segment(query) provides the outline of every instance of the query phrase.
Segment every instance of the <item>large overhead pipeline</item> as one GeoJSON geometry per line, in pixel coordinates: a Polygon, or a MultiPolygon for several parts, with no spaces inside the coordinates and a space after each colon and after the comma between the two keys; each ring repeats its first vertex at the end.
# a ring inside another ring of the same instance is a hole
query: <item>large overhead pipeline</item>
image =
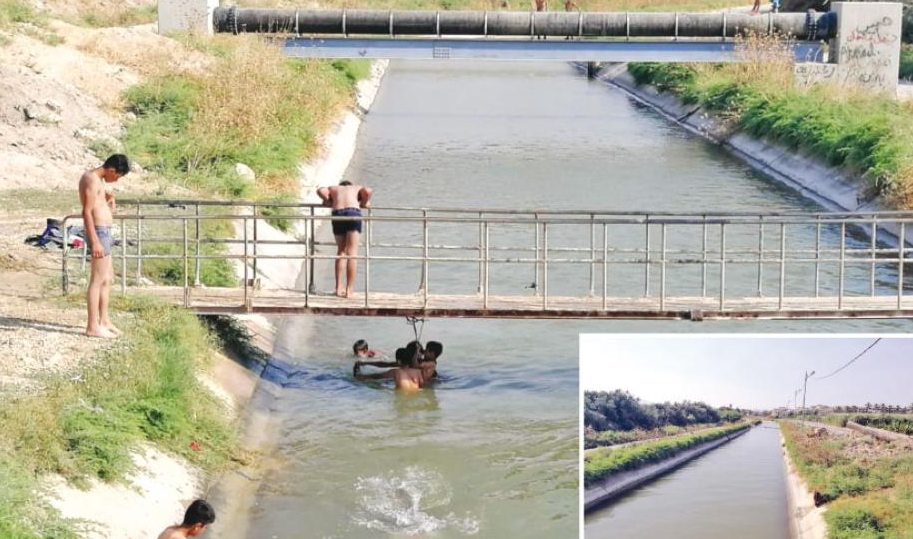
{"type": "Polygon", "coordinates": [[[236,8],[216,8],[214,15],[215,31],[221,33],[276,33],[337,35],[434,36],[514,36],[641,37],[680,37],[731,38],[749,33],[776,34],[802,40],[829,39],[837,29],[831,13],[790,13],[755,15],[740,13],[559,12],[447,11],[331,10],[236,8]]]}

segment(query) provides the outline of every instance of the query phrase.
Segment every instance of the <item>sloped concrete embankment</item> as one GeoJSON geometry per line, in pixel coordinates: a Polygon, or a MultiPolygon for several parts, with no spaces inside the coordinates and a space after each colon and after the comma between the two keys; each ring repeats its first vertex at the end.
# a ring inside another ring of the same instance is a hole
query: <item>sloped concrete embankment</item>
{"type": "Polygon", "coordinates": [[[666,460],[645,466],[641,468],[616,474],[599,482],[594,486],[586,488],[584,504],[585,511],[589,511],[636,488],[641,485],[675,469],[689,461],[702,455],[748,432],[752,429],[749,428],[697,446],[666,460]]]}
{"type": "MultiPolygon", "coordinates": [[[[796,190],[809,199],[832,211],[879,211],[888,209],[877,200],[865,200],[865,182],[859,177],[844,170],[830,166],[814,156],[810,156],[768,140],[759,139],[737,129],[730,123],[694,104],[687,104],[673,94],[661,92],[649,85],[639,86],[628,72],[626,63],[605,65],[597,74],[597,79],[623,91],[635,99],[659,112],[675,123],[723,147],[748,165],[771,178],[796,190]]],[[[896,245],[900,227],[889,224],[879,225],[879,239],[891,245],[896,245]]]]}
{"type": "Polygon", "coordinates": [[[813,494],[809,489],[806,483],[801,477],[790,457],[785,445],[785,441],[781,431],[780,436],[782,452],[785,464],[787,495],[790,535],[791,539],[827,539],[827,528],[823,517],[826,507],[815,507],[813,494]]]}

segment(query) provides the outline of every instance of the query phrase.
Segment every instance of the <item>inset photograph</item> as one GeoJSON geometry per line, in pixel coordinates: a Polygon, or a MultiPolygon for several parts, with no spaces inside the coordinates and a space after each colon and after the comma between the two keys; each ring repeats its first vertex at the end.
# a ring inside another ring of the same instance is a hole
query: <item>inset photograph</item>
{"type": "Polygon", "coordinates": [[[863,539],[913,537],[913,365],[913,339],[872,336],[762,336],[580,335],[580,359],[583,412],[584,535],[588,539],[716,538],[771,539],[863,539]]]}

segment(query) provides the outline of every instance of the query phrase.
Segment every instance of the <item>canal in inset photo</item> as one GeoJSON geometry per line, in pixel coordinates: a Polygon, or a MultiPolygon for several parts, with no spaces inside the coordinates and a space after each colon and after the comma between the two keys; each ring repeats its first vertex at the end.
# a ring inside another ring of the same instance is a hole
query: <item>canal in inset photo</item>
{"type": "Polygon", "coordinates": [[[906,381],[913,373],[909,358],[913,348],[913,339],[898,337],[860,337],[728,335],[589,335],[581,335],[581,378],[584,422],[584,536],[588,539],[648,539],[665,536],[683,539],[774,539],[879,536],[875,532],[907,530],[909,521],[899,516],[913,513],[905,497],[913,463],[913,407],[906,381]]]}

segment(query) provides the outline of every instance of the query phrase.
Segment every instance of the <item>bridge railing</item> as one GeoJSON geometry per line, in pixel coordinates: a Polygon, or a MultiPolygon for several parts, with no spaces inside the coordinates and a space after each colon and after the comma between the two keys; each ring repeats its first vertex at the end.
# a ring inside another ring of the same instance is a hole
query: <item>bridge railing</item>
{"type": "MultiPolygon", "coordinates": [[[[670,298],[712,299],[716,309],[726,310],[728,301],[747,297],[774,299],[770,307],[782,310],[789,297],[831,298],[839,310],[849,296],[896,296],[897,309],[903,306],[908,223],[913,222],[912,212],[702,213],[572,210],[568,211],[437,208],[376,208],[363,217],[364,244],[357,258],[362,264],[358,292],[365,307],[374,307],[373,296],[387,292],[417,294],[426,306],[430,296],[464,293],[477,294],[484,310],[492,297],[533,297],[544,310],[558,298],[579,298],[604,309],[616,307],[621,299],[650,299],[662,311],[670,298]]],[[[233,261],[241,274],[239,290],[246,306],[259,291],[253,289],[269,260],[298,262],[307,284],[299,289],[306,306],[319,288],[319,263],[337,259],[332,242],[318,240],[318,230],[331,221],[351,221],[357,218],[331,217],[318,205],[196,201],[121,201],[115,220],[121,230],[121,242],[114,254],[121,290],[144,282],[143,261],[164,260],[177,264],[169,280],[184,289],[184,303],[190,307],[194,289],[201,285],[201,266],[209,261],[233,261]],[[300,239],[284,239],[268,233],[264,221],[290,223],[300,239]],[[231,224],[219,234],[203,234],[204,228],[215,223],[231,224]],[[150,249],[151,245],[171,245],[167,250],[150,249]]],[[[85,263],[87,251],[66,247],[62,261],[63,289],[68,292],[73,258],[85,263]]],[[[64,222],[64,230],[80,216],[68,216],[64,222]]]]}

